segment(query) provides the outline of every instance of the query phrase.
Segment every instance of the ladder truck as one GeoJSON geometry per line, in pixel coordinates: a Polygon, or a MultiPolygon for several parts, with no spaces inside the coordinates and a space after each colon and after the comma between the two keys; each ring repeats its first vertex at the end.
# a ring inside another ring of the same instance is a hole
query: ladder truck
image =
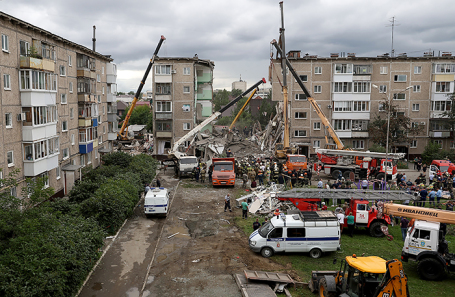
{"type": "MultiPolygon", "coordinates": [[[[455,254],[449,252],[448,247],[448,243],[440,227],[441,223],[448,224],[455,224],[455,212],[451,211],[404,205],[389,203],[385,203],[382,208],[382,214],[411,218],[402,250],[401,257],[403,262],[413,261],[417,262],[417,272],[422,279],[437,281],[442,279],[446,276],[448,272],[455,272],[455,254]]],[[[387,235],[387,230],[384,230],[387,235]]]]}

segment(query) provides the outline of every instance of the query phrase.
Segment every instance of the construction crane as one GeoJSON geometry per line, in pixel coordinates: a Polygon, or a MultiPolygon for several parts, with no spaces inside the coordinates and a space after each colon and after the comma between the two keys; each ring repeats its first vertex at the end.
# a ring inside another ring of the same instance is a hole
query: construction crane
{"type": "MultiPolygon", "coordinates": [[[[336,148],[340,150],[344,149],[344,144],[338,136],[330,122],[325,115],[322,110],[319,106],[316,101],[311,95],[304,85],[299,76],[294,69],[284,53],[275,39],[271,43],[276,49],[282,58],[285,62],[294,78],[297,82],[309,101],[319,117],[326,130],[330,135],[335,143],[336,148]]],[[[333,144],[331,145],[328,140],[327,135],[325,135],[327,146],[334,146],[333,144]]]]}
{"type": "MultiPolygon", "coordinates": [[[[417,272],[422,279],[438,281],[445,277],[447,272],[455,272],[455,255],[448,250],[448,243],[440,224],[455,224],[455,212],[451,211],[421,207],[389,203],[385,203],[382,207],[378,204],[379,208],[382,209],[382,214],[412,218],[407,230],[401,255],[402,261],[406,262],[410,260],[418,263],[417,268],[417,272]]],[[[391,238],[388,234],[387,226],[383,226],[383,232],[391,238]]]]}
{"type": "Polygon", "coordinates": [[[117,136],[117,140],[122,141],[129,141],[128,134],[128,124],[131,114],[135,107],[140,95],[146,80],[151,69],[154,63],[155,58],[156,58],[161,46],[165,39],[166,38],[162,35],[147,68],[138,88],[133,100],[129,108],[127,115],[126,115],[121,128],[117,136]]]}
{"type": "Polygon", "coordinates": [[[195,136],[199,132],[207,125],[221,115],[222,113],[235,104],[247,94],[258,87],[261,84],[266,82],[265,78],[261,78],[263,79],[259,81],[252,86],[240,95],[218,111],[215,112],[201,123],[194,128],[178,140],[174,144],[172,148],[168,153],[169,156],[174,159],[178,159],[187,154],[178,151],[179,146],[189,139],[195,136]]]}
{"type": "Polygon", "coordinates": [[[245,109],[247,105],[248,105],[255,93],[256,93],[257,89],[254,89],[252,93],[251,93],[249,97],[236,116],[232,122],[229,128],[229,130],[232,130],[236,122],[241,115],[245,109]]]}

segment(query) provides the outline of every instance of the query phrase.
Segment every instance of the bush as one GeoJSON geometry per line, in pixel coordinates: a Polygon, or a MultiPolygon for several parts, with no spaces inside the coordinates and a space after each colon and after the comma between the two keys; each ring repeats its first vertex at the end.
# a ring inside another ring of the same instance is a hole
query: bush
{"type": "Polygon", "coordinates": [[[441,147],[438,143],[431,141],[430,141],[424,149],[424,151],[422,154],[422,159],[424,163],[429,164],[434,160],[442,160],[448,158],[451,160],[454,160],[454,152],[453,150],[449,150],[449,151],[441,149],[441,147]]]}
{"type": "Polygon", "coordinates": [[[138,173],[140,177],[141,183],[143,185],[150,183],[155,176],[157,166],[157,162],[152,156],[144,154],[141,154],[134,156],[129,165],[128,171],[138,173]]]}
{"type": "Polygon", "coordinates": [[[103,155],[102,158],[102,162],[103,162],[105,166],[109,166],[113,165],[115,166],[119,166],[122,168],[127,168],[132,160],[134,158],[131,156],[123,152],[114,152],[112,153],[103,155]]]}
{"type": "Polygon", "coordinates": [[[408,169],[408,164],[407,162],[399,161],[397,163],[397,169],[408,169]]]}

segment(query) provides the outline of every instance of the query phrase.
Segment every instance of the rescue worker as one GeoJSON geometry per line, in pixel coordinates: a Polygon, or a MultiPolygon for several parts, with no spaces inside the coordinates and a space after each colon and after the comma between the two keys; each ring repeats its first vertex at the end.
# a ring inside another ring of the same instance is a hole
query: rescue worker
{"type": "Polygon", "coordinates": [[[293,175],[292,173],[291,180],[292,187],[295,187],[296,181],[297,183],[297,179],[294,173],[293,175]]]}
{"type": "Polygon", "coordinates": [[[260,170],[258,172],[257,178],[258,177],[260,187],[261,186],[265,183],[263,183],[264,177],[263,171],[261,170],[260,170]]]}
{"type": "Polygon", "coordinates": [[[246,187],[248,180],[248,176],[246,172],[245,171],[242,175],[242,180],[243,182],[242,187],[245,188],[246,188],[246,187]]]}
{"type": "Polygon", "coordinates": [[[304,185],[304,178],[303,174],[300,174],[298,178],[299,180],[299,182],[298,183],[300,187],[303,187],[304,185]]]}
{"type": "Polygon", "coordinates": [[[204,163],[201,169],[200,174],[201,183],[205,183],[205,178],[206,170],[205,165],[204,163]]]}
{"type": "Polygon", "coordinates": [[[233,154],[232,153],[230,149],[229,148],[226,154],[227,157],[232,157],[233,154]]]}
{"type": "Polygon", "coordinates": [[[266,184],[269,185],[271,180],[271,172],[269,167],[267,167],[266,175],[265,176],[266,180],[266,184]]]}
{"type": "Polygon", "coordinates": [[[304,185],[307,186],[309,182],[309,180],[307,172],[305,172],[304,175],[304,185]]]}
{"type": "Polygon", "coordinates": [[[210,183],[212,183],[213,165],[214,164],[210,165],[208,172],[209,182],[210,183]]]}

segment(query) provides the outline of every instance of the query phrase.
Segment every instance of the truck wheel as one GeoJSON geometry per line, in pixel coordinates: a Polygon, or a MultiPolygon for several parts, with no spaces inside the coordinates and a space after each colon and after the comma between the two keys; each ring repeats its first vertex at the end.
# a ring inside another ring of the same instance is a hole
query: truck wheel
{"type": "Polygon", "coordinates": [[[324,277],[320,279],[319,284],[319,297],[334,297],[336,296],[336,292],[329,292],[328,289],[327,283],[325,278],[324,277]]]}
{"type": "Polygon", "coordinates": [[[309,253],[312,258],[316,259],[321,257],[322,255],[322,251],[320,249],[316,248],[313,249],[309,251],[311,252],[309,253]]]}
{"type": "Polygon", "coordinates": [[[373,237],[382,237],[386,235],[381,231],[381,222],[375,222],[371,224],[369,228],[370,235],[373,237]]]}
{"type": "Polygon", "coordinates": [[[341,173],[341,171],[339,170],[333,170],[331,174],[334,179],[338,179],[338,178],[341,173]]]}
{"type": "Polygon", "coordinates": [[[419,275],[422,279],[434,281],[438,281],[442,280],[445,276],[445,269],[443,265],[437,259],[433,258],[424,258],[423,260],[419,261],[417,269],[417,271],[419,275]]]}
{"type": "Polygon", "coordinates": [[[385,173],[379,173],[376,175],[376,179],[381,180],[383,178],[385,178],[385,173]]]}
{"type": "Polygon", "coordinates": [[[264,247],[261,251],[261,255],[266,258],[271,257],[273,255],[273,251],[272,249],[268,247],[264,247]]]}
{"type": "Polygon", "coordinates": [[[346,181],[347,180],[350,178],[350,173],[353,172],[349,170],[347,171],[346,171],[342,174],[346,181]]]}

